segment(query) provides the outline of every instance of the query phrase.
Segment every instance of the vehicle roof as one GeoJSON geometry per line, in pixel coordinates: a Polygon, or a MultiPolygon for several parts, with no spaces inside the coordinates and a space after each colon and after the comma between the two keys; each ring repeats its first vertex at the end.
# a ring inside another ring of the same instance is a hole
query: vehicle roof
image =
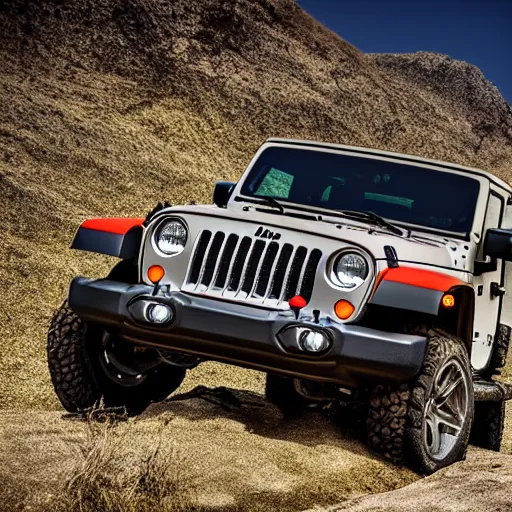
{"type": "Polygon", "coordinates": [[[467,167],[452,163],[429,159],[417,156],[397,153],[370,148],[320,142],[304,140],[279,138],[270,138],[265,141],[268,143],[275,143],[286,144],[305,147],[343,150],[349,152],[367,155],[384,156],[405,162],[410,162],[425,163],[443,168],[466,172],[469,174],[474,174],[482,176],[488,179],[496,185],[506,190],[507,192],[512,193],[512,187],[501,179],[489,172],[479,169],[467,167]]]}

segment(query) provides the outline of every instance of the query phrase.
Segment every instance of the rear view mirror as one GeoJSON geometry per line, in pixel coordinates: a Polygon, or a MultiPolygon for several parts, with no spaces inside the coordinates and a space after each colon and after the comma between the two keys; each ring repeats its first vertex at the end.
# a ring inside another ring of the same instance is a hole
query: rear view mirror
{"type": "Polygon", "coordinates": [[[502,259],[506,261],[512,261],[512,230],[504,229],[489,229],[487,232],[484,247],[484,252],[485,256],[489,256],[492,258],[502,259]]]}
{"type": "Polygon", "coordinates": [[[235,183],[231,182],[223,181],[218,181],[215,185],[213,196],[213,203],[219,207],[223,208],[227,206],[227,203],[232,190],[233,190],[235,183]]]}

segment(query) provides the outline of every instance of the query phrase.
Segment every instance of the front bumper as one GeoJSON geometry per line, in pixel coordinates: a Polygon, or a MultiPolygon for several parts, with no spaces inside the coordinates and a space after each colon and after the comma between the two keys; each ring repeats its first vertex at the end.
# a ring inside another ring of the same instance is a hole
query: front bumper
{"type": "Polygon", "coordinates": [[[334,323],[324,318],[317,324],[302,318],[296,319],[293,311],[277,311],[246,306],[162,289],[154,296],[152,287],[144,284],[132,285],[106,280],[94,280],[78,277],[72,281],[69,294],[70,307],[85,321],[98,324],[130,341],[148,346],[174,350],[208,359],[268,372],[352,387],[373,380],[386,380],[405,381],[418,374],[424,359],[426,344],[426,337],[390,333],[354,325],[334,323]],[[306,327],[325,332],[333,342],[325,353],[312,355],[287,349],[278,337],[285,329],[294,326],[306,327]],[[133,304],[142,299],[148,299],[170,305],[174,312],[173,322],[164,326],[156,326],[136,320],[133,315],[133,304]]]}

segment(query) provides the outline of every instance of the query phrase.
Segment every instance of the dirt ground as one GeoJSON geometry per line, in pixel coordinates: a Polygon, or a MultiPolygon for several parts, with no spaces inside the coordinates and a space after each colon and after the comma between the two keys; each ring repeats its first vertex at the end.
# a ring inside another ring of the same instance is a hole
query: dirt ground
{"type": "MultiPolygon", "coordinates": [[[[277,410],[253,392],[218,388],[199,392],[197,397],[154,405],[139,418],[118,424],[114,435],[123,446],[119,455],[123,462],[120,472],[129,471],[131,461],[143,456],[158,439],[162,439],[162,450],[173,462],[176,471],[185,474],[183,485],[190,494],[193,505],[205,510],[237,511],[296,510],[325,506],[330,510],[378,511],[433,510],[485,510],[493,511],[504,510],[511,505],[510,484],[512,480],[512,445],[509,438],[501,455],[471,447],[467,460],[426,479],[421,479],[409,470],[391,465],[375,456],[349,432],[345,432],[318,412],[306,412],[299,418],[285,421],[277,410]],[[369,493],[387,493],[360,498],[369,493]],[[336,507],[329,507],[334,503],[343,503],[336,507]]],[[[24,510],[36,510],[51,505],[67,477],[82,457],[79,447],[83,444],[88,428],[85,422],[66,417],[60,412],[23,412],[6,410],[0,416],[0,499],[3,504],[15,503],[24,510]]]]}
{"type": "MultiPolygon", "coordinates": [[[[253,392],[233,390],[217,391],[203,393],[204,398],[193,398],[182,401],[173,401],[153,406],[139,418],[117,425],[115,435],[122,439],[124,464],[120,471],[128,471],[130,459],[142,456],[156,439],[163,438],[162,450],[175,460],[176,470],[186,472],[187,478],[183,486],[192,489],[195,504],[206,509],[253,511],[276,510],[297,510],[318,504],[333,504],[355,494],[387,491],[414,481],[418,477],[406,469],[396,468],[377,458],[353,437],[344,438],[336,427],[318,413],[308,412],[293,421],[284,421],[278,411],[253,392]]],[[[51,500],[80,456],[78,445],[83,442],[87,427],[82,421],[62,419],[62,412],[32,412],[2,411],[0,418],[0,483],[0,497],[7,504],[18,490],[26,495],[17,497],[15,501],[36,508],[51,500]]]]}
{"type": "MultiPolygon", "coordinates": [[[[261,375],[255,372],[244,372],[246,389],[196,387],[196,383],[207,375],[218,385],[228,384],[220,365],[211,365],[188,377],[181,393],[160,404],[152,405],[141,417],[118,423],[113,434],[120,448],[117,457],[123,462],[118,466],[119,473],[128,473],[136,460],[142,459],[156,443],[161,441],[164,457],[171,461],[175,472],[181,475],[181,490],[188,493],[189,510],[244,512],[275,510],[295,511],[304,509],[366,511],[408,511],[467,510],[506,511],[512,502],[510,487],[512,476],[512,416],[510,407],[507,412],[506,437],[500,454],[471,447],[466,461],[423,480],[405,468],[397,467],[377,457],[360,442],[353,431],[345,429],[321,412],[307,410],[297,419],[285,420],[277,409],[264,401],[261,394],[248,388],[261,389],[261,375]]],[[[89,424],[61,412],[2,410],[0,414],[0,502],[14,510],[51,510],[68,477],[83,461],[83,448],[89,424]]]]}
{"type": "Polygon", "coordinates": [[[503,454],[490,455],[484,450],[473,449],[469,452],[467,460],[403,488],[387,493],[354,498],[333,507],[315,507],[307,512],[341,512],[345,511],[356,512],[439,512],[443,511],[458,512],[479,512],[483,511],[504,512],[512,510],[512,456],[503,454]]]}

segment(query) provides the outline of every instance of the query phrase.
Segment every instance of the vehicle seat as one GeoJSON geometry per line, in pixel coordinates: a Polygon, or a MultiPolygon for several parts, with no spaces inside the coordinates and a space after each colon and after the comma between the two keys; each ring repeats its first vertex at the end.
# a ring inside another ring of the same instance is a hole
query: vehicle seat
{"type": "Polygon", "coordinates": [[[363,182],[358,181],[351,184],[349,183],[332,187],[327,205],[330,208],[348,210],[365,211],[367,207],[365,196],[366,187],[363,182]]]}
{"type": "Polygon", "coordinates": [[[416,199],[412,206],[413,222],[422,223],[426,223],[432,226],[441,229],[456,230],[465,223],[465,218],[454,218],[454,211],[452,201],[442,196],[437,195],[435,199],[427,195],[425,195],[420,198],[416,199]]]}

